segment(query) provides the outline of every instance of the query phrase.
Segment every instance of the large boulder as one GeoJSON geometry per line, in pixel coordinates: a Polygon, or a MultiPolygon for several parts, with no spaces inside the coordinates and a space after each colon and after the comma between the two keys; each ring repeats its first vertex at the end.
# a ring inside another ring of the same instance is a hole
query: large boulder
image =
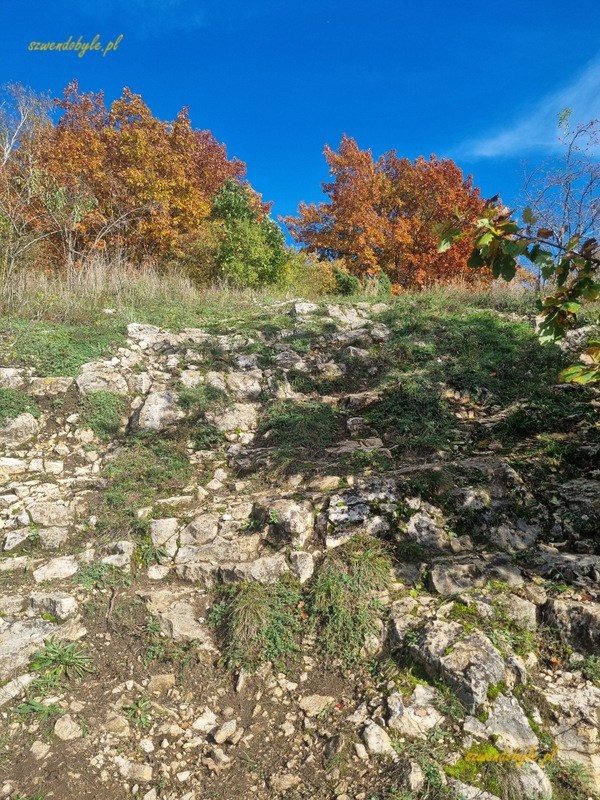
{"type": "Polygon", "coordinates": [[[505,681],[506,671],[502,656],[482,632],[476,629],[465,635],[465,628],[457,622],[448,622],[437,619],[426,626],[418,642],[410,647],[411,654],[424,668],[431,677],[440,677],[452,688],[467,710],[474,712],[487,698],[488,687],[505,681]]]}

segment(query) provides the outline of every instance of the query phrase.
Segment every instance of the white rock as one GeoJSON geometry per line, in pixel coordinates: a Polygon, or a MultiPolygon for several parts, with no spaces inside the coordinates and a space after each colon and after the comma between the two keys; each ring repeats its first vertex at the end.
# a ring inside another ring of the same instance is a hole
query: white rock
{"type": "Polygon", "coordinates": [[[56,736],[62,740],[68,741],[83,737],[83,732],[80,726],[71,716],[67,714],[58,719],[54,727],[54,732],[56,736]]]}
{"type": "Polygon", "coordinates": [[[63,557],[58,557],[47,562],[38,568],[33,573],[33,577],[36,583],[53,580],[67,578],[75,574],[79,569],[79,565],[74,556],[65,556],[63,557]]]}
{"type": "Polygon", "coordinates": [[[385,730],[374,722],[369,722],[363,731],[362,735],[368,752],[372,754],[396,756],[396,753],[392,745],[391,739],[385,730]]]}

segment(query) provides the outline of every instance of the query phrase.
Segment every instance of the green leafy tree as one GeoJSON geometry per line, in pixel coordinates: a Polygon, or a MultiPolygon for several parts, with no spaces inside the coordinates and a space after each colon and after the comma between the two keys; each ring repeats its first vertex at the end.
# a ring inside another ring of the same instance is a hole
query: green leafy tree
{"type": "Polygon", "coordinates": [[[232,180],[227,181],[215,197],[213,203],[213,218],[223,220],[223,233],[216,257],[220,277],[237,285],[253,287],[277,282],[282,276],[287,257],[284,236],[278,225],[268,216],[268,207],[261,203],[260,198],[246,185],[232,180]]]}

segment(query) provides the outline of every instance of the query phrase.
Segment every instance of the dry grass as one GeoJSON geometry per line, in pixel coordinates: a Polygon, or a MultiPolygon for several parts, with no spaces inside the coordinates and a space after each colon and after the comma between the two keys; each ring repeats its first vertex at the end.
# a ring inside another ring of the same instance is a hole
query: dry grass
{"type": "MultiPolygon", "coordinates": [[[[100,254],[91,260],[70,280],[64,275],[41,271],[30,265],[13,278],[9,293],[0,298],[0,310],[2,314],[29,320],[43,320],[73,324],[85,324],[101,317],[112,315],[122,321],[145,321],[167,326],[193,326],[204,315],[227,317],[231,312],[255,309],[258,303],[263,305],[296,297],[311,299],[325,297],[326,283],[320,280],[313,265],[288,275],[285,285],[254,289],[238,289],[222,284],[197,287],[183,271],[160,272],[152,266],[135,267],[121,258],[110,259],[100,254]]],[[[455,306],[476,304],[500,310],[517,310],[534,307],[531,299],[535,293],[530,287],[517,281],[507,284],[503,281],[473,285],[458,281],[448,285],[435,285],[420,292],[409,292],[400,296],[397,300],[421,294],[438,296],[441,304],[447,302],[455,306]]],[[[366,294],[334,298],[336,302],[376,301],[384,298],[366,294]]]]}

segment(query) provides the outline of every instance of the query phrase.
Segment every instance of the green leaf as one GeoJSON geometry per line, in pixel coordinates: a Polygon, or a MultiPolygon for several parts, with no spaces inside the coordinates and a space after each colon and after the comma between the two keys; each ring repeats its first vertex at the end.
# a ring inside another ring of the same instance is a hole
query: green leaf
{"type": "Polygon", "coordinates": [[[438,252],[442,253],[448,250],[458,238],[462,238],[462,232],[460,228],[452,228],[440,233],[438,245],[438,252]]]}
{"type": "Polygon", "coordinates": [[[476,248],[471,253],[468,259],[467,264],[468,267],[476,269],[484,266],[484,261],[480,253],[476,248]]]}
{"type": "Polygon", "coordinates": [[[501,246],[504,253],[515,258],[521,256],[525,251],[527,246],[526,243],[512,240],[505,239],[501,241],[501,246]]]}
{"type": "Polygon", "coordinates": [[[581,307],[581,304],[573,301],[568,301],[560,304],[559,308],[566,312],[573,313],[577,313],[581,307]]]}
{"type": "Polygon", "coordinates": [[[517,264],[514,258],[510,255],[504,253],[498,257],[497,261],[499,262],[499,275],[507,282],[511,281],[515,276],[517,268],[517,264]]]}
{"type": "Polygon", "coordinates": [[[523,210],[522,215],[523,222],[527,225],[534,225],[537,219],[534,214],[530,206],[526,206],[523,210]]]}
{"type": "Polygon", "coordinates": [[[494,238],[494,234],[490,231],[486,231],[486,232],[476,239],[475,244],[477,248],[482,248],[491,243],[494,238]]]}
{"type": "Polygon", "coordinates": [[[559,380],[564,383],[571,383],[586,384],[600,381],[600,366],[596,365],[592,366],[574,365],[560,372],[559,380]]]}

